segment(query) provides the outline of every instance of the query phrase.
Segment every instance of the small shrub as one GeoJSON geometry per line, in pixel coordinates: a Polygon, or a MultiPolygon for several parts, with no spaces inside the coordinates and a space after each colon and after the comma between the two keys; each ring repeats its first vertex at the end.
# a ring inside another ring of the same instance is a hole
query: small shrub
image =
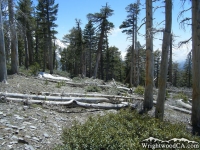
{"type": "Polygon", "coordinates": [[[170,95],[167,89],[166,91],[166,99],[170,97],[170,95]]]}
{"type": "Polygon", "coordinates": [[[144,87],[139,85],[139,87],[138,85],[134,91],[135,93],[140,95],[144,95],[144,87]]]}
{"type": "Polygon", "coordinates": [[[45,85],[48,85],[49,83],[49,81],[47,80],[45,80],[45,85]]]}
{"type": "Polygon", "coordinates": [[[174,99],[182,99],[186,104],[188,101],[188,96],[186,95],[182,92],[179,93],[173,96],[174,99]]]}
{"type": "Polygon", "coordinates": [[[86,91],[87,92],[100,92],[101,90],[102,89],[97,86],[87,86],[86,91]]]}
{"type": "Polygon", "coordinates": [[[62,139],[64,145],[60,145],[54,149],[57,150],[70,150],[74,149],[79,150],[87,149],[98,150],[124,150],[128,149],[132,150],[137,149],[143,149],[141,142],[146,139],[150,137],[157,138],[161,140],[169,140],[173,138],[185,138],[192,141],[200,142],[199,137],[192,136],[186,129],[186,127],[182,124],[172,124],[169,122],[162,122],[157,119],[149,117],[148,115],[139,115],[136,111],[132,111],[129,109],[126,110],[120,110],[117,114],[113,113],[108,114],[104,116],[99,116],[91,118],[84,124],[82,125],[76,122],[72,128],[67,128],[63,129],[62,139]]]}
{"type": "Polygon", "coordinates": [[[59,88],[61,88],[62,84],[61,86],[61,82],[57,82],[57,83],[56,87],[59,88]]]}
{"type": "Polygon", "coordinates": [[[30,71],[28,71],[32,74],[30,75],[37,75],[38,72],[40,68],[39,64],[36,62],[34,64],[30,66],[30,71]]]}
{"type": "Polygon", "coordinates": [[[63,81],[59,82],[58,81],[56,87],[58,88],[62,88],[61,87],[66,85],[67,84],[63,81]]]}

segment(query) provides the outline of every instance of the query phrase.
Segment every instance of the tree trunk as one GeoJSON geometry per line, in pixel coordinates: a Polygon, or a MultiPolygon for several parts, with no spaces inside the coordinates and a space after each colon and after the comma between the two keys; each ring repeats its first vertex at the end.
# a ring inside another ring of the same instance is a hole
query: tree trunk
{"type": "Polygon", "coordinates": [[[23,30],[24,46],[25,50],[25,67],[28,71],[29,63],[29,57],[28,48],[28,44],[26,34],[26,30],[25,32],[26,28],[26,24],[23,30]]]}
{"type": "MultiPolygon", "coordinates": [[[[31,32],[29,28],[30,27],[27,27],[27,32],[26,33],[27,37],[26,35],[28,44],[29,59],[29,65],[32,65],[34,60],[33,59],[34,54],[33,53],[33,44],[31,32]]],[[[28,26],[29,26],[30,25],[26,25],[28,26]]]]}
{"type": "MultiPolygon", "coordinates": [[[[134,30],[135,26],[133,22],[132,33],[132,42],[131,57],[131,64],[130,79],[130,85],[129,83],[130,89],[133,85],[133,76],[134,78],[133,72],[135,75],[134,69],[136,64],[133,62],[135,62],[134,57],[135,53],[134,55],[134,46],[135,42],[134,44],[135,40],[134,35],[134,30]]],[[[133,19],[134,21],[134,16],[133,19]]]]}
{"type": "Polygon", "coordinates": [[[193,76],[193,84],[192,103],[192,117],[191,115],[192,125],[194,130],[198,129],[198,132],[200,129],[200,78],[199,80],[200,74],[200,53],[200,38],[199,40],[200,32],[200,23],[199,25],[200,19],[200,4],[199,0],[193,0],[192,3],[192,60],[193,68],[192,66],[193,76]]]}
{"type": "MultiPolygon", "coordinates": [[[[6,59],[5,47],[4,36],[3,27],[2,16],[2,12],[0,8],[0,82],[8,80],[7,79],[7,74],[6,59]]],[[[0,7],[2,2],[1,0],[0,0],[0,7]]]]}
{"type": "Polygon", "coordinates": [[[96,78],[97,76],[97,72],[98,68],[101,55],[102,51],[102,47],[103,41],[105,30],[105,19],[104,19],[102,24],[101,27],[101,31],[100,38],[98,43],[98,47],[96,61],[94,72],[94,76],[92,77],[96,78]]]}
{"type": "Polygon", "coordinates": [[[153,72],[154,68],[153,63],[154,65],[153,54],[153,36],[151,30],[152,32],[152,25],[153,23],[152,18],[153,20],[152,11],[152,0],[146,0],[146,68],[145,85],[145,90],[144,99],[143,108],[144,110],[148,110],[152,109],[153,105],[153,84],[154,86],[153,79],[153,72]]]}
{"type": "Polygon", "coordinates": [[[13,0],[8,0],[8,4],[9,16],[9,22],[11,34],[11,71],[13,74],[18,73],[19,62],[18,59],[18,42],[17,37],[16,30],[15,26],[16,27],[14,19],[14,4],[13,0]]]}
{"type": "Polygon", "coordinates": [[[49,3],[47,0],[48,3],[46,7],[47,11],[47,18],[48,32],[48,43],[49,57],[49,63],[48,61],[49,66],[50,74],[53,74],[53,56],[52,45],[51,30],[50,24],[49,11],[49,3]]]}
{"type": "Polygon", "coordinates": [[[166,83],[167,79],[168,61],[168,54],[170,42],[171,31],[172,21],[172,0],[166,0],[165,9],[165,29],[163,37],[162,52],[161,60],[160,73],[159,83],[158,88],[158,92],[157,103],[155,113],[155,117],[161,120],[163,120],[164,114],[164,104],[166,93],[166,83]]]}
{"type": "Polygon", "coordinates": [[[169,50],[170,54],[169,57],[170,55],[169,62],[169,82],[172,83],[172,33],[170,36],[170,52],[169,50]]]}

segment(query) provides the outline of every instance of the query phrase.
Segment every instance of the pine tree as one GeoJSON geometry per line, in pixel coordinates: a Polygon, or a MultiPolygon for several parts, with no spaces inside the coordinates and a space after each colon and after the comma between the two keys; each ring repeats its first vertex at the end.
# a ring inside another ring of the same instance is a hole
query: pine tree
{"type": "Polygon", "coordinates": [[[11,32],[11,70],[12,74],[18,73],[19,62],[18,59],[18,42],[16,28],[15,18],[14,13],[15,13],[14,10],[14,1],[12,0],[8,0],[8,4],[9,16],[10,34],[11,32]]]}
{"type": "Polygon", "coordinates": [[[83,37],[85,42],[85,46],[87,51],[86,52],[87,58],[88,56],[87,66],[89,66],[88,71],[88,73],[87,73],[90,78],[92,75],[92,57],[93,55],[97,44],[95,43],[97,43],[97,39],[95,35],[95,27],[94,29],[92,21],[89,21],[88,24],[87,23],[83,32],[83,37]]]}
{"type": "MultiPolygon", "coordinates": [[[[18,0],[17,20],[19,21],[20,25],[18,25],[18,28],[22,31],[21,33],[24,40],[25,56],[25,66],[27,70],[28,68],[28,66],[33,64],[34,60],[33,43],[33,38],[34,24],[33,11],[34,9],[32,5],[32,1],[30,0],[20,0],[19,2],[18,0]]],[[[21,52],[22,50],[20,49],[19,51],[21,52]]],[[[21,59],[20,57],[19,59],[21,59]]]]}
{"type": "Polygon", "coordinates": [[[58,4],[55,4],[55,0],[39,0],[38,3],[37,9],[37,13],[39,28],[42,29],[43,39],[44,37],[44,42],[43,46],[45,46],[46,47],[48,51],[45,51],[44,52],[44,65],[43,70],[45,70],[46,59],[47,53],[48,52],[48,57],[49,55],[48,62],[48,67],[50,71],[50,74],[53,74],[53,56],[52,41],[52,37],[54,33],[52,28],[57,27],[56,23],[55,25],[56,18],[57,20],[56,16],[58,11],[58,4]]]}
{"type": "Polygon", "coordinates": [[[112,16],[113,12],[113,10],[106,4],[107,5],[103,7],[100,11],[100,13],[89,14],[87,15],[88,19],[95,23],[99,23],[100,25],[99,24],[100,28],[99,26],[100,33],[100,37],[99,39],[97,52],[96,61],[94,72],[94,76],[92,77],[96,78],[97,77],[97,73],[99,65],[99,63],[102,53],[102,49],[104,36],[106,32],[106,25],[109,23],[107,19],[108,17],[112,16]]]}
{"type": "Polygon", "coordinates": [[[135,80],[133,81],[133,77],[131,76],[134,76],[134,79],[136,78],[138,79],[140,77],[136,77],[136,74],[137,74],[136,70],[137,64],[136,60],[137,56],[137,53],[134,52],[135,44],[135,36],[136,19],[139,12],[139,7],[138,3],[133,3],[135,4],[131,4],[126,7],[126,9],[128,13],[128,15],[126,21],[123,21],[119,28],[123,28],[125,29],[121,31],[131,37],[132,41],[132,49],[131,56],[132,56],[130,64],[131,64],[130,67],[131,67],[130,72],[130,82],[129,86],[132,87],[133,82],[134,82],[134,86],[137,86],[138,82],[138,80],[135,80]],[[135,73],[134,71],[135,69],[135,73]],[[134,72],[134,75],[133,74],[134,72]]]}

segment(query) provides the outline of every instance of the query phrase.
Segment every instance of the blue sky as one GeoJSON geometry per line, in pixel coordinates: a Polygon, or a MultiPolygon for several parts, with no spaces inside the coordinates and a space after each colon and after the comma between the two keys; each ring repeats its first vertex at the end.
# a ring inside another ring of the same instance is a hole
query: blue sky
{"type": "MultiPolygon", "coordinates": [[[[81,28],[82,26],[82,30],[88,22],[87,17],[86,17],[88,13],[92,13],[99,12],[100,10],[106,3],[114,10],[114,14],[109,19],[109,21],[114,23],[115,27],[110,36],[109,34],[109,40],[110,46],[114,46],[118,47],[122,55],[124,56],[128,46],[131,44],[129,40],[127,40],[127,35],[121,32],[119,28],[122,22],[126,19],[127,13],[125,7],[132,3],[136,2],[136,0],[80,0],[55,0],[55,3],[59,3],[59,7],[58,14],[56,22],[58,26],[57,31],[58,31],[57,38],[61,40],[65,34],[68,34],[70,29],[75,26],[76,26],[75,19],[80,19],[82,23],[81,28]]],[[[180,41],[188,39],[191,37],[191,27],[186,27],[186,30],[181,29],[177,20],[178,13],[183,9],[181,1],[177,0],[173,0],[173,14],[172,27],[173,33],[177,36],[175,44],[176,44],[180,41]]],[[[175,48],[173,52],[174,54],[173,59],[178,62],[183,61],[186,57],[187,53],[191,50],[191,43],[184,46],[179,49],[175,48]]],[[[159,23],[164,20],[164,8],[162,8],[157,10],[154,14],[154,27],[159,23]]],[[[161,40],[154,40],[154,50],[161,49],[162,45],[161,40]]],[[[145,9],[142,9],[140,13],[138,23],[138,27],[142,23],[141,21],[145,16],[145,9]]],[[[144,37],[138,37],[138,39],[143,46],[145,42],[144,37]]],[[[145,32],[145,26],[143,26],[139,32],[143,35],[145,32]]],[[[164,6],[164,3],[158,2],[153,5],[156,6],[164,6]]],[[[145,8],[145,0],[140,0],[142,6],[140,7],[145,8]]],[[[184,8],[190,7],[191,3],[187,1],[184,8]]],[[[157,34],[155,38],[162,39],[162,34],[157,34]]],[[[191,17],[190,11],[183,16],[191,17]]],[[[163,24],[156,27],[164,27],[164,22],[163,24]]],[[[36,0],[34,0],[34,3],[37,4],[36,0]]]]}

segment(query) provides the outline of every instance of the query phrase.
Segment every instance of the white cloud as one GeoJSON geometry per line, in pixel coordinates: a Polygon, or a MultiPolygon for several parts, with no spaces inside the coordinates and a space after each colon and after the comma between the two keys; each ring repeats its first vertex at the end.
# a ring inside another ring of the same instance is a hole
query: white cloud
{"type": "Polygon", "coordinates": [[[192,48],[192,42],[187,43],[189,44],[185,44],[178,49],[173,49],[173,61],[182,62],[184,62],[185,61],[188,54],[191,50],[192,48]]]}
{"type": "Polygon", "coordinates": [[[119,35],[118,34],[122,32],[122,29],[118,28],[114,28],[113,31],[112,29],[109,36],[115,37],[119,35]]]}

